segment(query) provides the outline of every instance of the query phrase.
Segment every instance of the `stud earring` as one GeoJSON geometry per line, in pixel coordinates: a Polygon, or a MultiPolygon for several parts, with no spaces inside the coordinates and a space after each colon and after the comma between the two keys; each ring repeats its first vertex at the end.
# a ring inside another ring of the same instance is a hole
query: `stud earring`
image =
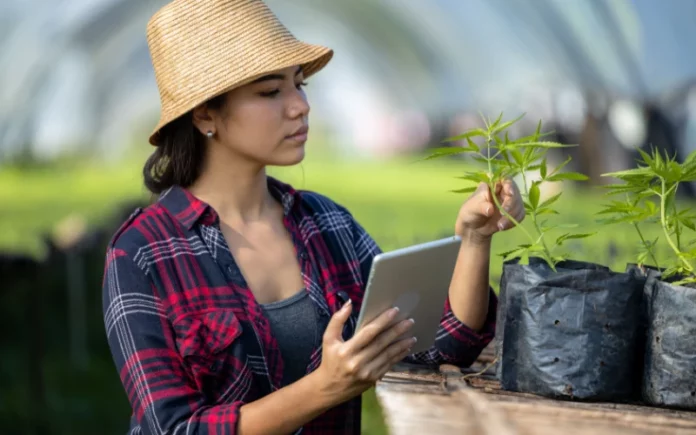
{"type": "Polygon", "coordinates": [[[212,138],[214,134],[213,132],[209,130],[207,133],[207,137],[210,139],[212,138]]]}

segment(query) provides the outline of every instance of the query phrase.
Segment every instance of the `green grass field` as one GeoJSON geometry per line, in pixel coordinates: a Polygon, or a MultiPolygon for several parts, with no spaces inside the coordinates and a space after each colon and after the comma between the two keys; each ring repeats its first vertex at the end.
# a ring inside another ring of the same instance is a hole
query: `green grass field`
{"type": "MultiPolygon", "coordinates": [[[[386,250],[451,234],[456,214],[465,196],[447,192],[463,185],[455,178],[464,168],[456,162],[413,163],[408,161],[376,162],[325,160],[308,160],[300,166],[289,168],[273,168],[271,174],[300,188],[318,191],[345,205],[386,250]]],[[[118,203],[135,198],[146,198],[147,194],[141,185],[140,167],[135,165],[112,167],[74,166],[64,165],[44,169],[22,170],[9,168],[0,170],[0,227],[0,249],[42,255],[40,234],[52,232],[57,223],[72,215],[82,216],[92,225],[99,226],[118,203]]],[[[602,263],[621,271],[634,254],[637,244],[631,228],[626,226],[601,227],[594,222],[594,213],[599,210],[602,199],[597,192],[577,192],[567,185],[565,197],[560,200],[558,222],[581,224],[581,232],[600,232],[595,237],[569,244],[573,259],[602,263]]],[[[373,391],[365,394],[364,433],[375,434],[385,433],[381,416],[373,391]]],[[[509,250],[524,239],[520,230],[512,230],[494,237],[494,252],[509,250]]],[[[497,288],[502,261],[494,256],[491,267],[492,285],[497,288]]],[[[657,234],[656,229],[646,233],[654,238],[657,234]]],[[[121,417],[126,424],[127,415],[121,417]]]]}

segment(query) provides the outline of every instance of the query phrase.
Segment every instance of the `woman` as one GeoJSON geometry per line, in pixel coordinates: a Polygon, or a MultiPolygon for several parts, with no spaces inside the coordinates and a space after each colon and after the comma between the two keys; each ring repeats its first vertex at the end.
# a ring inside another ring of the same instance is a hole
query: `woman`
{"type": "MultiPolygon", "coordinates": [[[[113,237],[107,253],[103,294],[106,331],[114,360],[133,409],[131,433],[158,434],[181,433],[209,434],[304,433],[359,433],[361,396],[397,361],[470,365],[494,334],[496,300],[487,283],[491,235],[511,225],[494,208],[485,184],[461,206],[454,229],[463,240],[436,344],[429,351],[410,355],[411,338],[387,345],[411,327],[409,320],[387,328],[395,313],[391,309],[359,331],[354,330],[369,268],[379,248],[348,210],[316,192],[299,191],[266,175],[267,165],[293,165],[303,160],[310,108],[303,90],[303,80],[323,68],[332,57],[332,50],[297,41],[259,0],[176,0],[159,11],[148,24],[148,40],[162,103],[162,118],[149,140],[157,148],[144,167],[145,185],[160,198],[147,208],[137,210],[113,237]]],[[[517,187],[510,181],[496,192],[517,220],[525,216],[517,187]]]]}

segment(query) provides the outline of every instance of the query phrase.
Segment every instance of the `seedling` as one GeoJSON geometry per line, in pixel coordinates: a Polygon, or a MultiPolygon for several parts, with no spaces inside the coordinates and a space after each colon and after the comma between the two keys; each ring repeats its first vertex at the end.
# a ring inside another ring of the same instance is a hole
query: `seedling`
{"type": "Polygon", "coordinates": [[[552,225],[545,217],[560,214],[552,207],[563,195],[559,193],[543,201],[540,200],[542,183],[550,183],[572,180],[582,181],[588,179],[585,175],[573,172],[560,172],[571,160],[570,156],[556,168],[549,170],[547,163],[547,152],[551,149],[575,146],[542,140],[552,132],[541,133],[541,120],[533,134],[510,141],[507,130],[525,115],[509,121],[502,122],[502,112],[494,122],[482,116],[486,128],[474,128],[460,135],[445,139],[445,143],[466,140],[467,146],[436,148],[425,160],[468,153],[478,165],[479,170],[470,171],[457,178],[476,184],[452,191],[456,193],[470,193],[476,190],[478,183],[485,182],[494,193],[497,183],[506,179],[520,177],[522,180],[523,198],[525,209],[534,227],[534,236],[512,216],[503,209],[496,195],[492,195],[496,206],[500,211],[505,216],[527,236],[528,243],[522,244],[511,250],[500,254],[505,260],[518,257],[525,265],[531,256],[541,257],[554,270],[557,263],[568,257],[556,252],[567,240],[589,237],[594,233],[565,233],[559,236],[551,243],[550,234],[556,230],[576,227],[576,225],[552,225]],[[531,179],[529,174],[533,171],[539,171],[539,178],[531,179]]]}
{"type": "Polygon", "coordinates": [[[680,285],[696,283],[696,238],[686,241],[685,229],[696,231],[696,215],[692,214],[688,208],[680,208],[677,203],[676,196],[679,185],[685,182],[696,181],[696,152],[691,153],[682,164],[678,163],[675,157],[670,157],[666,152],[663,156],[657,149],[652,149],[650,154],[639,150],[641,156],[636,168],[601,175],[620,179],[622,183],[605,186],[610,196],[624,195],[625,199],[611,201],[598,213],[609,217],[598,221],[609,224],[630,223],[635,229],[641,242],[641,248],[637,258],[637,263],[642,266],[649,258],[655,267],[664,269],[662,275],[663,279],[672,278],[680,279],[675,284],[680,285]],[[655,249],[661,239],[646,240],[641,228],[648,224],[659,225],[665,241],[674,254],[663,264],[658,263],[655,249]]]}

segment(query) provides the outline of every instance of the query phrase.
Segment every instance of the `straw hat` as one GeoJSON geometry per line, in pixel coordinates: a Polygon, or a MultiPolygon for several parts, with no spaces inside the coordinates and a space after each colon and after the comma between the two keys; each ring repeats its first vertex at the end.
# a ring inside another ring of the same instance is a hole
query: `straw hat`
{"type": "Polygon", "coordinates": [[[161,119],[148,140],[151,144],[156,145],[160,128],[208,100],[275,70],[302,64],[305,78],[323,69],[333,56],[333,49],[298,41],[261,0],[174,0],[155,13],[147,24],[147,39],[161,100],[161,119]]]}

